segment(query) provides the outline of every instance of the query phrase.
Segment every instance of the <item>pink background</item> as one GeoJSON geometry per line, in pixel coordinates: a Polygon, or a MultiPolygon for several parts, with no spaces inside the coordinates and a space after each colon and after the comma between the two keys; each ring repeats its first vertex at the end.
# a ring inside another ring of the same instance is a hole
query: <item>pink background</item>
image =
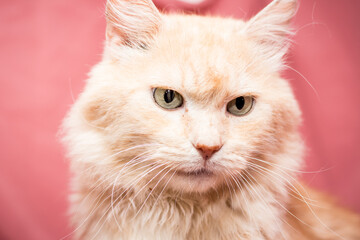
{"type": "MultiPolygon", "coordinates": [[[[87,72],[100,58],[104,37],[105,22],[103,17],[104,1],[94,0],[10,0],[0,0],[0,181],[0,239],[58,239],[70,233],[66,211],[69,178],[68,163],[57,137],[57,132],[62,119],[73,102],[72,94],[76,97],[83,87],[87,72]]],[[[359,46],[360,40],[360,0],[303,0],[294,24],[298,31],[290,57],[290,65],[302,74],[289,70],[285,74],[291,81],[304,113],[304,137],[308,145],[307,160],[307,170],[315,171],[324,168],[331,168],[323,173],[308,174],[304,176],[309,183],[338,197],[342,203],[360,212],[360,146],[360,107],[360,50],[359,46]],[[301,74],[313,85],[319,96],[312,89],[301,74]]],[[[247,18],[265,6],[270,1],[254,0],[214,0],[200,6],[198,12],[210,12],[217,15],[247,18]]],[[[159,5],[168,10],[181,6],[162,0],[159,5]]]]}

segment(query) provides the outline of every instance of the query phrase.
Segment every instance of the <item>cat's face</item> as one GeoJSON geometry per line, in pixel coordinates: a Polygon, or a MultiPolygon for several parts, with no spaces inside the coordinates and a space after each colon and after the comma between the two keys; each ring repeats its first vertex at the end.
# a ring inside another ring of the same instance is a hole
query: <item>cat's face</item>
{"type": "MultiPolygon", "coordinates": [[[[262,164],[256,161],[275,161],[285,167],[294,165],[292,161],[274,160],[273,156],[291,157],[294,151],[289,141],[298,141],[297,129],[300,113],[288,83],[281,79],[278,72],[282,65],[281,59],[286,50],[286,42],[287,24],[294,11],[293,1],[280,1],[247,23],[236,20],[190,16],[160,16],[151,5],[145,5],[146,11],[139,5],[111,0],[108,6],[108,15],[113,17],[109,19],[107,47],[103,62],[94,69],[86,90],[79,102],[77,110],[88,124],[84,127],[84,131],[93,132],[91,137],[98,140],[82,140],[91,142],[95,156],[99,155],[104,160],[93,160],[90,164],[99,165],[99,174],[109,175],[109,181],[140,188],[145,187],[161,189],[171,189],[184,192],[204,192],[226,186],[235,181],[254,164],[262,164]],[[121,18],[121,8],[117,9],[122,4],[128,4],[139,16],[138,22],[143,17],[147,22],[142,25],[128,25],[129,29],[121,28],[121,24],[126,21],[121,18]],[[274,32],[271,28],[269,14],[278,14],[287,19],[274,24],[274,32]],[[260,25],[265,22],[270,25],[264,30],[260,25]],[[149,20],[153,25],[149,26],[149,20]]],[[[136,1],[145,4],[150,4],[145,1],[136,1]]]]}

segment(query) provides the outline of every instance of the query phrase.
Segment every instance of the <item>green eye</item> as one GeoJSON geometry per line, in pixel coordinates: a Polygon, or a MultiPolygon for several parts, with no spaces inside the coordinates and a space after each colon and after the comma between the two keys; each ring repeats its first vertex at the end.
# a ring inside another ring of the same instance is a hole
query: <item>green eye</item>
{"type": "Polygon", "coordinates": [[[160,106],[166,109],[174,109],[182,106],[183,102],[183,98],[178,92],[169,89],[155,88],[154,91],[153,96],[155,100],[156,103],[160,106]]]}
{"type": "Polygon", "coordinates": [[[254,100],[253,97],[249,96],[242,96],[230,101],[227,105],[227,111],[232,114],[238,116],[242,116],[248,113],[252,108],[254,100]]]}

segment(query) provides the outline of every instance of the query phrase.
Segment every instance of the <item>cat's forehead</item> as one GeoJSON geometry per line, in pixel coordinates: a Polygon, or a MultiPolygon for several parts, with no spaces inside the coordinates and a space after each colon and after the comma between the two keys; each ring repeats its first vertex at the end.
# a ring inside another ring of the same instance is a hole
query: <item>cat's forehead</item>
{"type": "Polygon", "coordinates": [[[210,18],[195,16],[190,16],[183,15],[179,16],[165,17],[163,26],[156,38],[157,48],[164,53],[175,54],[184,60],[191,58],[198,57],[196,58],[206,57],[210,60],[214,57],[234,56],[234,50],[239,49],[239,42],[241,42],[241,38],[240,33],[244,23],[240,21],[231,19],[224,19],[210,18]]]}
{"type": "Polygon", "coordinates": [[[198,56],[195,58],[189,58],[185,61],[180,61],[176,58],[167,61],[166,68],[161,64],[157,65],[157,68],[153,74],[154,77],[150,80],[153,87],[159,87],[172,89],[177,91],[194,101],[198,102],[207,103],[212,102],[216,104],[220,104],[235,97],[252,92],[256,89],[256,82],[252,81],[250,76],[244,71],[244,67],[240,64],[235,66],[223,59],[218,64],[215,58],[213,61],[204,56],[202,57],[198,56]]]}
{"type": "Polygon", "coordinates": [[[241,47],[241,40],[239,32],[243,23],[239,21],[230,19],[202,18],[194,16],[187,16],[172,18],[170,17],[158,37],[157,49],[154,53],[154,59],[158,59],[162,69],[158,71],[166,76],[160,76],[159,83],[168,87],[183,91],[192,98],[197,100],[218,99],[220,100],[236,94],[249,87],[247,80],[246,73],[244,70],[247,64],[246,53],[242,51],[247,49],[241,47]],[[163,66],[167,66],[164,70],[163,66]]]}

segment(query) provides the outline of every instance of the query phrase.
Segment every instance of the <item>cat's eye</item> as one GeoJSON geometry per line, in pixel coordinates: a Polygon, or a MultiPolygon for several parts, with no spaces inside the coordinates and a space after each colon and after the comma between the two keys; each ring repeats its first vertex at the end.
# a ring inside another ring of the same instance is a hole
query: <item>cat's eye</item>
{"type": "Polygon", "coordinates": [[[252,109],[254,100],[253,97],[249,96],[242,96],[235,99],[234,99],[227,104],[227,111],[232,114],[238,116],[242,116],[246,114],[252,109]]]}
{"type": "Polygon", "coordinates": [[[155,88],[153,94],[154,99],[157,104],[162,107],[166,109],[174,109],[182,106],[183,102],[183,97],[177,92],[173,90],[169,89],[155,88]]]}

